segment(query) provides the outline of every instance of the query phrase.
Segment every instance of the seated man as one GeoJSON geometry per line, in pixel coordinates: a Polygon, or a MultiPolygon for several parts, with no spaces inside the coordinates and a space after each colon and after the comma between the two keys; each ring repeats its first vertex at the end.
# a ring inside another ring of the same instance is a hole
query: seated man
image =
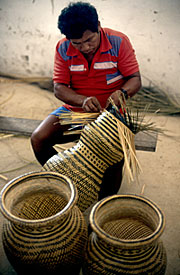
{"type": "MultiPolygon", "coordinates": [[[[101,27],[96,9],[88,3],[80,2],[75,3],[70,3],[69,6],[63,9],[58,19],[58,29],[66,36],[57,43],[55,55],[53,80],[54,84],[54,93],[56,97],[66,103],[50,114],[39,126],[33,133],[31,139],[32,146],[36,157],[40,164],[44,165],[48,159],[57,153],[53,146],[57,144],[69,142],[76,139],[78,135],[63,136],[63,132],[68,128],[59,124],[59,116],[64,110],[68,111],[100,112],[103,108],[107,108],[109,104],[108,99],[111,97],[116,105],[120,107],[119,96],[123,92],[126,98],[133,96],[141,87],[141,81],[138,64],[131,43],[125,34],[111,29],[101,27]]],[[[99,198],[116,193],[120,187],[121,169],[122,165],[116,164],[106,170],[102,186],[103,186],[99,198]],[[109,180],[114,183],[110,190],[108,184],[109,180]]]]}

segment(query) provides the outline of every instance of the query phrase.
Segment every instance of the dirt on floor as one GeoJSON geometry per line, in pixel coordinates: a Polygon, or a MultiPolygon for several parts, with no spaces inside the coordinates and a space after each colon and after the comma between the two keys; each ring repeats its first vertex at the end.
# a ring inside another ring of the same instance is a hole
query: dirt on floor
{"type": "MultiPolygon", "coordinates": [[[[165,215],[166,225],[165,229],[161,237],[167,252],[167,257],[168,261],[166,275],[180,275],[180,116],[157,116],[152,118],[158,127],[164,127],[172,137],[162,136],[159,135],[157,145],[156,152],[137,151],[137,156],[142,167],[142,171],[139,177],[139,183],[135,182],[129,184],[124,180],[118,194],[133,194],[142,195],[148,198],[154,202],[161,208],[165,215]]],[[[37,86],[24,83],[18,83],[12,80],[0,79],[0,116],[35,119],[40,120],[44,119],[47,115],[62,103],[54,97],[53,93],[37,86]]],[[[35,158],[31,146],[29,137],[10,135],[0,133],[0,150],[1,154],[0,163],[0,190],[12,179],[23,174],[28,172],[42,170],[35,158]]],[[[4,252],[1,239],[4,218],[0,212],[0,274],[7,275],[16,274],[12,267],[8,261],[4,252]]]]}

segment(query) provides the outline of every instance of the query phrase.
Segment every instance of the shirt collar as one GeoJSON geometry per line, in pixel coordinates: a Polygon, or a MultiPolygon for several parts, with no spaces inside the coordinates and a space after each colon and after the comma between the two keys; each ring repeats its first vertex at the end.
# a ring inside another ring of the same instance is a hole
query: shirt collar
{"type": "MultiPolygon", "coordinates": [[[[109,41],[105,33],[103,28],[101,28],[101,35],[100,50],[99,48],[100,52],[105,52],[111,49],[112,47],[112,46],[109,41]]],[[[67,52],[67,55],[70,56],[77,56],[79,54],[79,50],[78,50],[72,46],[74,45],[70,44],[72,43],[70,42],[67,52]]]]}
{"type": "Polygon", "coordinates": [[[100,52],[105,52],[113,48],[112,47],[112,46],[107,37],[105,32],[103,28],[101,28],[101,41],[100,48],[100,52]]]}

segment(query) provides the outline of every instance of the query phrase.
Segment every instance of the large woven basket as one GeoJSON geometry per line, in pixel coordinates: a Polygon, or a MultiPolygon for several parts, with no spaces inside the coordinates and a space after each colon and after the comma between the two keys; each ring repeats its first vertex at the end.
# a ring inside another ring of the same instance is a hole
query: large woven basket
{"type": "Polygon", "coordinates": [[[16,271],[20,274],[78,274],[83,260],[83,255],[87,239],[87,226],[82,214],[76,205],[77,199],[77,191],[75,187],[67,177],[53,172],[33,172],[21,176],[9,182],[2,190],[0,203],[2,214],[6,217],[3,230],[3,243],[6,254],[10,262],[16,271]]]}
{"type": "Polygon", "coordinates": [[[73,147],[55,155],[47,161],[47,162],[44,166],[44,170],[55,171],[65,175],[69,177],[76,186],[78,191],[78,200],[77,205],[80,209],[82,211],[86,210],[98,197],[104,173],[108,167],[122,160],[124,155],[119,137],[118,131],[117,122],[115,118],[111,113],[107,112],[103,112],[95,121],[85,126],[85,127],[81,134],[79,142],[73,147]]]}
{"type": "Polygon", "coordinates": [[[149,200],[140,196],[130,195],[113,195],[97,203],[93,208],[90,215],[90,223],[93,231],[89,238],[88,247],[86,252],[83,270],[83,275],[116,274],[165,274],[166,264],[166,253],[162,243],[159,238],[163,231],[165,223],[163,214],[159,207],[149,200]]]}

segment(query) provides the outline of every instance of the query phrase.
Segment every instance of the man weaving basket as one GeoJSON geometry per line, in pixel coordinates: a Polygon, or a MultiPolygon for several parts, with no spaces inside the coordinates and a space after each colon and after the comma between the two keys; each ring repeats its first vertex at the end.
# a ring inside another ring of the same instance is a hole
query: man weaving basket
{"type": "MultiPolygon", "coordinates": [[[[132,97],[141,87],[141,79],[138,65],[132,45],[126,35],[118,31],[101,27],[96,9],[91,4],[82,2],[70,3],[67,7],[62,10],[58,20],[58,29],[66,36],[57,43],[55,54],[53,79],[54,85],[54,93],[57,98],[66,103],[50,114],[39,126],[33,133],[31,137],[32,146],[36,157],[43,167],[47,160],[57,153],[53,146],[55,145],[72,141],[80,137],[76,134],[72,135],[63,135],[69,126],[61,125],[59,120],[61,113],[69,111],[82,112],[100,112],[109,106],[111,97],[116,106],[120,107],[119,96],[123,93],[126,98],[132,97]]],[[[102,187],[99,195],[99,199],[105,196],[115,194],[119,189],[123,161],[108,168],[105,173],[102,183],[102,187]]]]}

